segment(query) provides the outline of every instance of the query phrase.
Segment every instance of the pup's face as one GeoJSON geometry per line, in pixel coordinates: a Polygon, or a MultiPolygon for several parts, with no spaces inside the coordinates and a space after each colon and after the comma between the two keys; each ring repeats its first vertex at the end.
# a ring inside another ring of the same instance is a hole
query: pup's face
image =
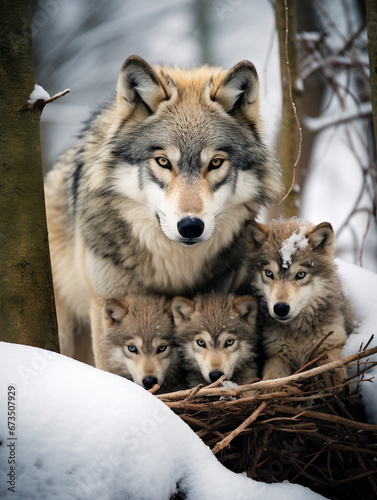
{"type": "Polygon", "coordinates": [[[254,342],[253,335],[257,309],[254,298],[248,296],[236,298],[232,296],[202,296],[193,300],[178,297],[174,298],[172,307],[176,331],[177,342],[181,347],[185,361],[194,371],[200,371],[203,377],[208,383],[212,383],[223,375],[231,381],[235,369],[239,368],[253,356],[252,347],[254,342]]]}
{"type": "Polygon", "coordinates": [[[249,351],[249,347],[246,342],[238,339],[235,333],[227,331],[222,332],[215,341],[208,331],[202,330],[190,341],[183,344],[184,348],[184,356],[197,364],[204,378],[209,384],[215,381],[224,374],[227,380],[232,380],[235,367],[239,365],[240,361],[243,360],[249,351]]]}
{"type": "Polygon", "coordinates": [[[310,263],[305,261],[292,264],[289,269],[282,272],[278,265],[275,261],[271,261],[263,265],[257,280],[258,288],[266,303],[271,316],[278,321],[285,322],[289,321],[297,317],[303,309],[307,309],[314,297],[319,297],[328,293],[325,289],[326,283],[319,279],[311,272],[310,263]]]}
{"type": "Polygon", "coordinates": [[[112,188],[118,193],[150,207],[151,217],[157,219],[164,234],[171,240],[189,246],[208,240],[216,229],[224,226],[231,211],[236,211],[235,224],[239,224],[246,218],[248,211],[257,212],[260,206],[278,198],[281,191],[281,183],[279,170],[260,139],[258,101],[259,86],[257,74],[253,65],[245,61],[226,72],[220,68],[200,68],[186,72],[175,68],[152,67],[138,58],[131,58],[126,61],[118,81],[118,100],[120,112],[133,118],[118,130],[113,139],[115,156],[120,167],[112,172],[112,188]]]}
{"type": "Polygon", "coordinates": [[[270,316],[280,322],[288,322],[299,316],[304,310],[308,314],[314,313],[315,309],[320,303],[324,302],[331,291],[331,281],[333,274],[333,266],[334,236],[331,224],[323,223],[317,226],[306,225],[296,219],[285,221],[276,221],[270,226],[259,224],[255,222],[250,223],[249,230],[250,273],[252,284],[257,294],[267,306],[270,316]]]}
{"type": "Polygon", "coordinates": [[[130,378],[137,384],[149,389],[155,384],[162,385],[169,369],[176,361],[178,356],[173,339],[173,326],[171,318],[167,310],[170,304],[166,304],[164,299],[127,298],[127,301],[107,300],[105,307],[105,336],[103,340],[103,345],[107,353],[109,369],[113,373],[130,378]]]}

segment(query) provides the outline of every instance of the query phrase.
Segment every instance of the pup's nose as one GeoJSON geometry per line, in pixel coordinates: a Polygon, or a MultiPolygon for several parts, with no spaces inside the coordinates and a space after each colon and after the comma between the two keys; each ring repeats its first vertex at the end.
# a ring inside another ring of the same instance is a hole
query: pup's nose
{"type": "Polygon", "coordinates": [[[214,382],[219,379],[223,374],[224,376],[223,372],[216,370],[209,373],[209,377],[212,382],[214,382]]]}
{"type": "Polygon", "coordinates": [[[178,222],[177,227],[179,233],[183,238],[188,239],[193,239],[197,238],[201,236],[204,230],[204,223],[201,219],[190,216],[189,217],[185,217],[178,222]]]}
{"type": "Polygon", "coordinates": [[[146,389],[151,389],[158,381],[156,377],[154,376],[146,376],[142,381],[143,384],[146,389]]]}
{"type": "Polygon", "coordinates": [[[280,303],[275,304],[274,309],[273,308],[275,315],[281,318],[287,317],[286,316],[289,314],[290,310],[290,306],[286,303],[282,302],[278,302],[280,303]]]}

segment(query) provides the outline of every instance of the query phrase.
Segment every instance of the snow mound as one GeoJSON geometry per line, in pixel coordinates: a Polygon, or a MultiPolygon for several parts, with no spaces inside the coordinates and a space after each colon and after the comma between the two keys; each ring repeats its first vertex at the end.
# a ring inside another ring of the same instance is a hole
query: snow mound
{"type": "Polygon", "coordinates": [[[44,101],[51,98],[48,92],[41,86],[37,84],[35,84],[34,88],[27,102],[29,104],[33,104],[39,100],[43,100],[44,101]]]}
{"type": "MultiPolygon", "coordinates": [[[[342,356],[345,357],[357,353],[361,346],[365,347],[372,335],[375,335],[368,347],[371,348],[377,346],[377,274],[366,270],[355,265],[341,260],[336,260],[339,268],[339,273],[343,288],[350,301],[357,319],[358,323],[357,327],[349,338],[342,352],[342,356]]],[[[375,378],[372,382],[366,381],[360,384],[360,390],[369,423],[377,424],[377,366],[367,371],[366,378],[375,378]]],[[[377,353],[369,358],[369,361],[377,361],[377,353]]]]}
{"type": "Polygon", "coordinates": [[[0,342],[0,378],[3,382],[0,399],[0,498],[39,500],[83,500],[87,499],[126,500],[167,500],[178,488],[191,500],[270,500],[298,500],[323,498],[306,488],[288,483],[268,485],[256,482],[241,474],[236,474],[223,467],[208,448],[183,421],[159,400],[132,382],[117,376],[88,366],[64,356],[37,348],[0,342]],[[13,437],[7,423],[8,393],[13,386],[16,394],[15,401],[16,423],[13,437]],[[15,451],[15,479],[14,492],[7,489],[12,487],[9,458],[15,451]]]}

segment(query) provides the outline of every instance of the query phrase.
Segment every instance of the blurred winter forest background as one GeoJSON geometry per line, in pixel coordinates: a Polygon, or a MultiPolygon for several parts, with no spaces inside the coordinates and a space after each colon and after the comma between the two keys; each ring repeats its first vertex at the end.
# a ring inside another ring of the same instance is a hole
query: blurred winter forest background
{"type": "MultiPolygon", "coordinates": [[[[97,0],[32,0],[32,25],[37,83],[42,86],[52,95],[68,87],[72,93],[45,107],[42,116],[42,141],[44,170],[49,170],[61,152],[71,144],[91,112],[113,93],[120,68],[128,55],[137,54],[152,63],[164,62],[186,67],[206,63],[229,68],[244,58],[255,63],[261,82],[261,111],[268,139],[279,159],[284,138],[280,136],[282,117],[282,97],[278,37],[274,0],[97,0]]],[[[376,208],[377,176],[370,91],[365,8],[363,0],[298,0],[296,6],[298,75],[293,91],[303,132],[302,153],[297,171],[295,187],[298,215],[315,223],[330,221],[337,234],[337,255],[377,272],[377,243],[376,208]]]]}

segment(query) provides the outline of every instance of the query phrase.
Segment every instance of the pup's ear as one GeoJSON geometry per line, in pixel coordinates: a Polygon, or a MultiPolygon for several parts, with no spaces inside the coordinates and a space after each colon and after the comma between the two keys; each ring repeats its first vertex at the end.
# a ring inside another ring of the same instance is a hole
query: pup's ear
{"type": "Polygon", "coordinates": [[[119,104],[125,104],[131,109],[135,106],[143,104],[146,109],[149,113],[155,112],[160,102],[168,98],[166,91],[161,81],[151,66],[141,58],[137,56],[130,56],[123,64],[117,83],[117,99],[119,104]]]}
{"type": "Polygon", "coordinates": [[[219,102],[228,113],[233,113],[238,110],[245,114],[247,118],[256,121],[259,115],[259,104],[258,100],[259,94],[259,81],[255,66],[250,62],[245,60],[240,62],[228,71],[219,87],[214,94],[213,99],[219,102]]]}
{"type": "Polygon", "coordinates": [[[172,299],[166,298],[166,301],[164,305],[164,312],[165,312],[170,316],[172,316],[172,299]]]}
{"type": "Polygon", "coordinates": [[[307,232],[306,235],[313,250],[323,252],[329,255],[333,254],[335,249],[335,237],[333,229],[330,223],[326,222],[323,222],[307,232]]]}
{"type": "Polygon", "coordinates": [[[255,299],[251,296],[245,295],[247,296],[236,297],[234,300],[233,305],[235,312],[239,315],[241,319],[245,321],[250,325],[254,325],[256,321],[257,311],[257,304],[255,299]]]}
{"type": "Polygon", "coordinates": [[[113,299],[107,299],[105,305],[105,309],[106,319],[110,325],[119,324],[128,313],[129,307],[128,303],[124,300],[120,301],[113,299]]]}
{"type": "Polygon", "coordinates": [[[186,298],[180,297],[175,297],[172,302],[172,310],[175,326],[179,326],[186,322],[190,321],[191,316],[195,309],[195,301],[186,298]]]}
{"type": "Polygon", "coordinates": [[[249,220],[246,224],[246,239],[248,246],[248,252],[253,252],[258,250],[262,245],[267,238],[269,234],[270,229],[268,225],[260,224],[253,220],[249,220]]]}

